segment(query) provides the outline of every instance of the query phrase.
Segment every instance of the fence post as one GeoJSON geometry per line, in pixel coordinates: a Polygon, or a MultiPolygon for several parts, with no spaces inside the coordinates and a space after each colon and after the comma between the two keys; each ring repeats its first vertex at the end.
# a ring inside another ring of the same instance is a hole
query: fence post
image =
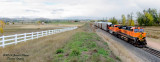
{"type": "Polygon", "coordinates": [[[57,33],[59,33],[59,30],[57,30],[57,33]]]}
{"type": "Polygon", "coordinates": [[[32,41],[33,39],[33,31],[32,33],[32,41]]]}
{"type": "Polygon", "coordinates": [[[49,35],[51,35],[51,29],[49,32],[49,35]]]}
{"type": "Polygon", "coordinates": [[[55,30],[54,33],[55,35],[57,32],[57,30],[55,30]]]}
{"type": "Polygon", "coordinates": [[[46,37],[48,35],[48,31],[46,31],[46,37]]]}
{"type": "Polygon", "coordinates": [[[59,29],[58,28],[57,33],[59,33],[59,29]]]}
{"type": "Polygon", "coordinates": [[[15,46],[17,43],[17,34],[15,34],[15,46]]]}
{"type": "Polygon", "coordinates": [[[55,34],[55,30],[51,31],[54,33],[52,34],[55,34]]]}
{"type": "Polygon", "coordinates": [[[48,35],[50,35],[50,30],[46,31],[48,32],[48,35]]]}
{"type": "Polygon", "coordinates": [[[59,29],[59,33],[61,33],[61,29],[59,29]]]}
{"type": "Polygon", "coordinates": [[[2,37],[2,46],[4,49],[5,45],[5,40],[4,42],[5,39],[3,35],[2,37]]]}
{"type": "Polygon", "coordinates": [[[24,41],[26,41],[26,33],[24,33],[24,41]]]}
{"type": "Polygon", "coordinates": [[[55,30],[55,35],[57,32],[57,30],[55,30]]]}
{"type": "Polygon", "coordinates": [[[55,35],[57,32],[57,30],[55,30],[55,35]]]}
{"type": "Polygon", "coordinates": [[[43,36],[43,30],[42,32],[42,38],[43,36]]]}
{"type": "Polygon", "coordinates": [[[38,32],[36,32],[37,34],[37,40],[38,38],[38,32]]]}

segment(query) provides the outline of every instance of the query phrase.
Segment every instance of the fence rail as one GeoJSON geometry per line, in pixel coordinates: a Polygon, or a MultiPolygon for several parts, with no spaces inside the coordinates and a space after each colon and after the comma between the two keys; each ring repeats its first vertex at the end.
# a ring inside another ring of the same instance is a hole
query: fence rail
{"type": "Polygon", "coordinates": [[[1,36],[0,39],[0,47],[4,47],[3,48],[7,45],[16,44],[20,42],[23,42],[29,40],[37,39],[41,37],[50,35],[63,32],[75,29],[78,27],[69,27],[61,29],[49,30],[39,32],[35,32],[29,33],[18,34],[5,36],[1,36]]]}

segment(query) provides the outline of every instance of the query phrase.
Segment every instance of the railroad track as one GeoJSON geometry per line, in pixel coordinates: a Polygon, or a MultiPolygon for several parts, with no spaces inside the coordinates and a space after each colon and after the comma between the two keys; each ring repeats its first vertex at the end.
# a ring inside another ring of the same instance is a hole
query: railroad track
{"type": "Polygon", "coordinates": [[[144,47],[146,48],[140,48],[143,50],[159,58],[160,58],[160,51],[158,51],[149,47],[144,47]]]}

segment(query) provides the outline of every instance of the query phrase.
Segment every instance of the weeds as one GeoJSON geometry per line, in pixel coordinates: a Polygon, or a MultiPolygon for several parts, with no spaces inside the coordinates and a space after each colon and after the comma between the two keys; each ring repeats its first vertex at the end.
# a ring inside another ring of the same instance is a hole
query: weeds
{"type": "MultiPolygon", "coordinates": [[[[61,59],[62,57],[61,62],[114,62],[113,58],[110,58],[110,56],[111,52],[109,51],[107,43],[103,42],[99,36],[95,33],[92,32],[90,28],[88,28],[88,25],[85,25],[83,29],[82,27],[82,31],[78,32],[74,35],[73,34],[72,40],[71,38],[65,46],[64,44],[64,49],[63,47],[64,53],[63,52],[64,56],[62,55],[63,56],[59,55],[61,56],[57,56],[57,54],[54,55],[55,58],[60,57],[61,59]]],[[[57,61],[57,59],[54,59],[52,60],[57,61]]]]}
{"type": "MultiPolygon", "coordinates": [[[[84,32],[79,32],[77,33],[74,35],[73,34],[73,38],[68,42],[70,43],[67,43],[63,49],[63,51],[62,49],[57,50],[57,53],[59,53],[63,52],[64,49],[64,52],[65,50],[64,54],[69,54],[64,56],[62,55],[58,55],[58,57],[62,57],[63,58],[65,57],[65,59],[62,59],[63,61],[72,62],[87,62],[85,61],[97,62],[101,61],[101,62],[105,61],[109,61],[108,60],[112,62],[114,61],[110,60],[111,59],[113,58],[108,58],[110,53],[110,52],[107,51],[106,48],[100,47],[101,46],[96,43],[101,41],[99,37],[94,33],[84,32]],[[103,60],[100,58],[104,58],[103,60]]],[[[107,45],[107,43],[103,43],[101,44],[107,45]]]]}
{"type": "Polygon", "coordinates": [[[65,52],[61,49],[57,49],[59,50],[56,50],[56,54],[63,53],[65,52]]]}
{"type": "Polygon", "coordinates": [[[73,56],[77,56],[81,54],[79,50],[75,49],[71,52],[72,57],[73,56]]]}
{"type": "Polygon", "coordinates": [[[100,48],[99,50],[98,48],[98,53],[104,55],[102,56],[107,56],[108,54],[108,52],[102,48],[100,48]]]}

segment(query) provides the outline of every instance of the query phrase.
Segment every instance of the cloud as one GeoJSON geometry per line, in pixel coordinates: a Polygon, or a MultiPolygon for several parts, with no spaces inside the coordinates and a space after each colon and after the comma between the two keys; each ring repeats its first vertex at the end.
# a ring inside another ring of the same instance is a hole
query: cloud
{"type": "Polygon", "coordinates": [[[36,12],[40,12],[36,10],[34,10],[29,9],[24,11],[28,12],[32,12],[35,13],[36,12]]]}
{"type": "Polygon", "coordinates": [[[52,12],[52,14],[56,14],[59,13],[59,14],[63,12],[65,10],[63,9],[54,9],[52,12]]]}
{"type": "Polygon", "coordinates": [[[90,18],[95,17],[101,18],[105,17],[106,18],[115,17],[119,19],[121,19],[121,15],[124,14],[126,15],[132,12],[134,13],[134,17],[136,17],[136,12],[138,11],[142,11],[144,9],[151,8],[155,8],[159,10],[160,10],[159,3],[160,1],[158,0],[93,0],[95,1],[91,0],[1,0],[0,3],[0,9],[1,7],[0,13],[0,17],[42,17],[55,19],[56,18],[67,18],[79,16],[88,17],[90,18]]]}

